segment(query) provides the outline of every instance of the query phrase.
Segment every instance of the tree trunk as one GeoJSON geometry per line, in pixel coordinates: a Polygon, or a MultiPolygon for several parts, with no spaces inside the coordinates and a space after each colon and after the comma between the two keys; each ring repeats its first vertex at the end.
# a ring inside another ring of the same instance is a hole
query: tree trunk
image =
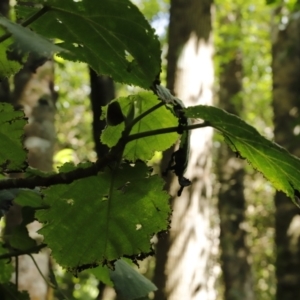
{"type": "MultiPolygon", "coordinates": [[[[216,213],[212,200],[212,178],[211,174],[212,156],[212,128],[193,130],[191,137],[191,146],[188,170],[184,176],[192,180],[192,185],[184,190],[181,197],[176,197],[179,187],[177,178],[168,178],[168,188],[172,198],[173,213],[169,235],[160,237],[157,248],[155,276],[154,280],[159,290],[156,294],[155,299],[187,300],[192,299],[216,299],[215,283],[216,275],[214,266],[217,253],[217,232],[212,226],[216,213]]],[[[167,72],[167,87],[188,106],[203,104],[212,104],[213,98],[212,92],[214,76],[212,54],[213,56],[212,29],[212,1],[182,0],[172,0],[170,13],[168,63],[167,72]]],[[[166,168],[162,163],[162,169],[166,168]]]]}
{"type": "MultiPolygon", "coordinates": [[[[272,49],[273,60],[272,64],[273,72],[273,98],[274,120],[275,128],[274,133],[276,142],[285,147],[293,154],[300,157],[299,136],[299,132],[300,87],[299,83],[300,71],[300,48],[299,31],[300,25],[299,12],[290,15],[288,25],[280,24],[282,28],[273,34],[272,49]],[[284,30],[282,26],[285,26],[284,30]]],[[[300,299],[300,242],[299,238],[300,234],[300,210],[282,192],[277,192],[275,196],[275,204],[276,208],[275,221],[275,239],[277,251],[276,266],[277,288],[276,299],[281,300],[300,299]]]]}
{"type": "Polygon", "coordinates": [[[95,71],[90,68],[90,76],[91,92],[90,97],[93,116],[93,134],[97,156],[98,159],[104,156],[109,150],[108,146],[101,143],[100,139],[101,131],[105,128],[106,124],[106,120],[100,120],[102,112],[102,107],[108,104],[111,100],[115,98],[115,91],[114,84],[112,79],[106,76],[98,76],[95,71]]]}
{"type": "MultiPolygon", "coordinates": [[[[240,158],[236,158],[228,146],[222,143],[218,151],[217,170],[220,186],[218,194],[218,204],[220,219],[220,237],[221,263],[224,283],[225,287],[224,296],[224,300],[240,300],[238,299],[250,300],[254,300],[254,292],[252,279],[251,268],[248,262],[248,249],[246,245],[246,233],[242,225],[245,221],[245,209],[244,180],[245,171],[243,162],[240,158]]],[[[241,97],[242,87],[242,60],[240,51],[237,49],[230,49],[227,54],[228,47],[220,51],[220,56],[228,57],[232,56],[232,59],[221,65],[220,78],[219,102],[220,107],[231,113],[238,115],[242,109],[242,101],[241,97]]],[[[231,26],[227,23],[226,26],[231,26]]]]}
{"type": "MultiPolygon", "coordinates": [[[[53,61],[48,61],[39,67],[40,63],[36,61],[34,57],[30,56],[29,60],[23,68],[14,78],[14,92],[12,97],[14,106],[22,106],[28,119],[28,123],[25,127],[25,135],[24,144],[28,151],[28,162],[31,167],[44,171],[52,171],[54,146],[56,137],[54,123],[55,105],[56,95],[53,84],[54,78],[53,65],[53,61]]],[[[18,259],[18,286],[20,290],[28,290],[31,300],[43,300],[47,299],[49,290],[47,284],[38,271],[32,260],[29,256],[20,256],[18,259]]],[[[6,233],[11,232],[12,228],[21,223],[22,218],[20,208],[15,205],[7,215],[6,222],[6,233]]],[[[46,249],[38,254],[34,254],[33,256],[39,268],[46,278],[48,277],[49,267],[49,253],[46,249]]],[[[30,236],[39,242],[43,239],[36,231],[41,227],[37,221],[27,225],[30,236]]]]}
{"type": "MultiPolygon", "coordinates": [[[[7,78],[0,82],[0,102],[7,102],[9,103],[11,101],[10,92],[9,82],[7,78]]],[[[0,14],[7,17],[9,12],[9,0],[0,0],[0,14]]]]}

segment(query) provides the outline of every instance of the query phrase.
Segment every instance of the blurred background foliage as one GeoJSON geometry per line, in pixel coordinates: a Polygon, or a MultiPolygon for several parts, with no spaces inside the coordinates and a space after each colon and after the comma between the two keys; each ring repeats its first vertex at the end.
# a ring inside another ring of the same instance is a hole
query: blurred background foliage
{"type": "MultiPolygon", "coordinates": [[[[292,11],[299,8],[296,0],[278,1],[242,0],[215,0],[214,40],[215,44],[215,60],[216,80],[215,89],[218,90],[218,76],[223,65],[233,57],[232,49],[239,48],[243,63],[243,72],[242,76],[243,88],[241,95],[233,100],[241,109],[241,116],[268,138],[273,139],[273,132],[271,100],[272,84],[271,53],[271,30],[273,22],[285,23],[285,17],[292,11]],[[274,11],[281,5],[281,17],[274,17],[274,11]]],[[[56,57],[56,89],[60,95],[57,104],[57,117],[56,122],[58,134],[57,149],[55,157],[56,166],[68,161],[78,162],[82,160],[96,160],[96,155],[93,149],[94,146],[91,127],[92,117],[89,97],[90,89],[88,68],[83,64],[68,62],[56,57]]],[[[276,287],[274,263],[275,259],[274,248],[274,208],[273,199],[274,191],[270,183],[266,182],[262,176],[254,171],[251,167],[247,166],[247,174],[245,184],[245,192],[247,200],[247,221],[243,224],[248,234],[248,245],[250,249],[251,264],[253,269],[256,299],[260,300],[275,299],[275,291],[276,287]]],[[[71,299],[97,299],[98,287],[98,282],[95,276],[87,272],[81,273],[77,279],[59,268],[55,268],[57,279],[64,293],[71,299]]],[[[149,21],[156,30],[161,40],[163,52],[163,60],[165,65],[169,1],[165,0],[134,0],[149,21]]],[[[151,279],[155,259],[149,259],[141,264],[140,271],[151,279]]],[[[124,95],[133,88],[116,85],[117,95],[124,95]]],[[[218,148],[221,140],[216,136],[214,146],[218,148]]],[[[217,288],[221,292],[223,288],[221,279],[217,288]]],[[[105,300],[113,299],[115,294],[111,293],[105,300]]],[[[161,74],[166,74],[164,69],[161,74]]],[[[60,299],[59,293],[56,299],[60,299]]]]}

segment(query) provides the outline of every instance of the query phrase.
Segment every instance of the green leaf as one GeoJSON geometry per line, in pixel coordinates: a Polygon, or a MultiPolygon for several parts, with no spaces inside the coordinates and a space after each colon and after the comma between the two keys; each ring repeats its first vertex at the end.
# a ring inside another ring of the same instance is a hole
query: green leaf
{"type": "Polygon", "coordinates": [[[7,300],[30,300],[29,295],[26,291],[18,291],[18,290],[15,284],[8,282],[10,283],[1,284],[0,287],[0,299],[7,300]]]}
{"type": "MultiPolygon", "coordinates": [[[[0,262],[0,284],[2,283],[9,282],[11,278],[12,273],[14,269],[10,261],[9,260],[1,259],[0,262]]],[[[5,249],[3,244],[1,242],[0,244],[0,255],[4,254],[9,253],[8,249],[5,249]]],[[[3,299],[2,297],[1,299],[3,299]]]]}
{"type": "Polygon", "coordinates": [[[15,111],[11,104],[4,103],[0,103],[0,172],[15,171],[20,171],[24,170],[27,166],[26,159],[27,154],[22,145],[22,140],[24,131],[24,127],[26,123],[23,111],[15,111]]]}
{"type": "Polygon", "coordinates": [[[200,118],[208,122],[223,134],[225,140],[234,152],[239,156],[246,159],[254,168],[260,172],[273,184],[276,189],[284,192],[295,201],[295,193],[300,192],[300,160],[296,157],[292,155],[285,149],[261,136],[256,129],[246,123],[236,116],[215,107],[199,105],[185,109],[185,115],[190,118],[200,118]]]}
{"type": "Polygon", "coordinates": [[[117,171],[107,170],[98,175],[76,181],[68,185],[58,185],[48,188],[44,193],[44,200],[50,209],[43,211],[38,211],[36,215],[39,221],[45,224],[39,232],[44,235],[44,241],[52,250],[52,254],[58,263],[76,273],[88,268],[115,260],[124,255],[134,259],[142,254],[147,255],[152,252],[151,245],[149,241],[153,234],[167,228],[170,209],[168,203],[168,195],[163,189],[164,181],[157,176],[149,176],[147,167],[142,162],[131,166],[123,163],[117,171]]]}
{"type": "MultiPolygon", "coordinates": [[[[70,54],[62,53],[61,56],[67,59],[74,60],[79,60],[87,63],[98,73],[109,75],[116,81],[129,84],[140,86],[148,89],[160,71],[160,45],[154,31],[134,4],[127,0],[93,0],[76,2],[72,0],[48,0],[47,3],[48,12],[30,26],[38,33],[49,38],[56,38],[62,41],[60,45],[64,48],[70,51],[70,54]]],[[[44,5],[44,1],[40,0],[35,2],[44,5]]],[[[36,8],[33,12],[37,12],[36,8]]]]}
{"type": "Polygon", "coordinates": [[[85,272],[87,272],[94,275],[98,280],[102,282],[106,285],[111,286],[113,287],[113,283],[110,278],[110,274],[109,276],[110,271],[108,267],[106,266],[98,266],[98,267],[90,269],[85,272]]]}
{"type": "MultiPolygon", "coordinates": [[[[7,58],[7,51],[9,46],[13,43],[13,40],[14,39],[10,38],[0,43],[0,81],[16,73],[20,70],[22,66],[19,62],[13,61],[7,58]]],[[[0,36],[2,37],[6,32],[4,28],[0,27],[0,36]]]]}
{"type": "Polygon", "coordinates": [[[10,59],[17,61],[21,63],[24,56],[29,53],[33,53],[37,57],[44,57],[49,58],[55,53],[63,51],[67,51],[62,48],[55,45],[46,39],[40,36],[28,29],[18,24],[11,21],[4,17],[0,17],[0,24],[6,28],[8,32],[12,34],[14,41],[14,43],[8,46],[8,50],[7,54],[10,59]]]}
{"type": "MultiPolygon", "coordinates": [[[[178,139],[178,133],[170,133],[172,134],[159,135],[155,135],[140,139],[135,140],[127,144],[124,151],[123,156],[130,161],[134,161],[138,159],[144,160],[148,160],[152,158],[155,151],[164,151],[174,144],[178,139]]],[[[131,134],[139,133],[149,131],[157,130],[157,129],[170,127],[178,125],[178,120],[164,105],[144,118],[133,127],[131,134]]],[[[136,113],[135,117],[146,111],[158,103],[158,99],[153,93],[147,92],[141,92],[141,93],[127,97],[122,97],[115,100],[119,102],[124,115],[127,116],[133,101],[135,103],[135,107],[136,113]]],[[[101,136],[101,141],[111,147],[117,143],[121,136],[124,129],[124,122],[116,126],[107,126],[101,136]]]]}
{"type": "Polygon", "coordinates": [[[115,264],[115,270],[110,272],[110,276],[114,284],[114,287],[118,295],[123,299],[131,300],[136,299],[147,296],[149,293],[157,290],[156,286],[150,281],[130,266],[129,264],[122,260],[118,260],[115,264]]]}
{"type": "Polygon", "coordinates": [[[26,207],[39,208],[45,206],[45,204],[41,197],[41,195],[39,191],[37,190],[20,190],[15,199],[13,201],[21,206],[26,207]]]}

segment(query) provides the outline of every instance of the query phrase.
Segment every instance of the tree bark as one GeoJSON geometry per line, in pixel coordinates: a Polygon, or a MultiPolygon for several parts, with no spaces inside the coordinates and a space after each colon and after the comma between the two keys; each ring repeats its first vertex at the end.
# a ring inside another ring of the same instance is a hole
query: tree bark
{"type": "MultiPolygon", "coordinates": [[[[218,194],[218,204],[220,219],[220,239],[221,263],[224,285],[225,285],[224,296],[224,300],[240,300],[238,299],[250,300],[254,300],[254,291],[251,270],[248,260],[249,251],[246,242],[246,233],[242,226],[245,221],[245,207],[246,203],[244,192],[244,177],[245,173],[243,161],[239,158],[234,157],[233,153],[228,146],[222,143],[219,148],[216,166],[220,186],[218,194]]],[[[239,115],[242,109],[242,100],[241,96],[242,88],[242,57],[238,48],[229,50],[230,53],[224,53],[221,50],[220,56],[224,55],[225,57],[232,56],[232,59],[221,65],[220,71],[219,106],[229,112],[234,114],[239,115]]]]}
{"type": "MultiPolygon", "coordinates": [[[[209,127],[205,129],[194,130],[191,135],[191,141],[189,165],[185,176],[192,181],[192,185],[184,190],[181,197],[176,196],[179,188],[178,180],[172,176],[168,177],[167,187],[172,197],[173,212],[169,234],[159,238],[157,249],[155,276],[154,280],[159,289],[154,299],[187,299],[216,299],[216,292],[214,286],[216,277],[214,265],[217,252],[217,231],[212,226],[216,213],[212,198],[212,178],[211,174],[212,156],[212,131],[209,127]]],[[[188,106],[200,104],[212,104],[213,98],[212,88],[214,77],[214,73],[212,57],[213,53],[212,32],[212,1],[208,0],[203,1],[191,0],[172,0],[170,13],[168,62],[167,71],[167,87],[188,106]]],[[[161,169],[165,169],[164,165],[169,158],[164,158],[161,169]]]]}
{"type": "MultiPolygon", "coordinates": [[[[56,137],[54,122],[56,94],[54,90],[54,78],[53,61],[48,61],[38,68],[39,62],[37,62],[33,56],[30,56],[28,61],[20,72],[17,73],[14,78],[14,90],[11,98],[14,105],[23,107],[25,113],[28,118],[28,123],[25,127],[25,135],[24,144],[28,151],[28,162],[31,167],[44,171],[52,171],[54,146],[56,137]]],[[[29,256],[20,256],[18,259],[18,288],[21,290],[27,290],[31,300],[43,300],[47,299],[49,290],[47,284],[38,271],[32,260],[29,256]]],[[[21,223],[22,217],[20,207],[14,205],[7,215],[6,220],[6,233],[9,234],[14,227],[21,223]]],[[[49,258],[49,253],[46,249],[33,256],[39,268],[46,278],[48,277],[49,267],[50,263],[49,258]]],[[[35,221],[27,226],[30,236],[39,242],[43,239],[37,232],[41,225],[35,221]]]]}
{"type": "MultiPolygon", "coordinates": [[[[273,34],[272,49],[273,60],[272,64],[273,72],[273,98],[274,120],[275,127],[274,132],[276,142],[285,147],[293,154],[300,157],[299,136],[299,127],[300,89],[299,81],[300,71],[300,48],[299,31],[300,25],[299,12],[290,15],[289,20],[284,29],[278,30],[273,34]]],[[[300,210],[282,192],[277,192],[275,196],[275,204],[276,208],[275,221],[275,240],[277,253],[276,262],[276,270],[277,286],[276,299],[281,300],[300,299],[300,242],[299,238],[300,234],[300,210]]]]}
{"type": "Polygon", "coordinates": [[[101,75],[98,76],[95,71],[94,72],[90,67],[89,72],[90,70],[91,95],[90,93],[91,104],[93,116],[93,135],[95,144],[95,148],[97,155],[98,159],[104,156],[109,150],[108,146],[101,143],[100,138],[102,130],[106,127],[106,120],[100,120],[102,112],[102,107],[108,104],[111,100],[115,98],[115,90],[113,80],[109,77],[101,75]]]}

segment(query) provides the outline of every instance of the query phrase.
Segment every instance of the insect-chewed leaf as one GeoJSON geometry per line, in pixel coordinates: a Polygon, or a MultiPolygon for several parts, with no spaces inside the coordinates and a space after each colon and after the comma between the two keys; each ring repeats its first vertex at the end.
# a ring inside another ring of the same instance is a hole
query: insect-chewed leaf
{"type": "Polygon", "coordinates": [[[294,199],[296,191],[300,191],[300,160],[296,157],[292,155],[285,149],[261,136],[256,129],[246,123],[238,117],[228,113],[221,109],[215,107],[198,105],[200,106],[190,107],[185,110],[185,116],[192,118],[200,118],[209,122],[212,126],[222,133],[229,146],[242,157],[246,159],[254,168],[262,173],[267,179],[271,181],[275,188],[284,192],[295,201],[294,199]]]}
{"type": "MultiPolygon", "coordinates": [[[[87,1],[59,0],[48,0],[46,4],[49,9],[47,13],[34,22],[30,27],[40,34],[49,38],[56,38],[61,40],[60,46],[70,51],[70,53],[60,53],[64,58],[72,60],[78,60],[88,63],[93,69],[99,73],[109,75],[116,81],[143,87],[149,89],[160,69],[160,44],[156,35],[144,16],[132,2],[128,0],[91,0],[87,1]]],[[[26,16],[30,15],[30,11],[27,7],[26,13],[19,11],[19,15],[26,16]]],[[[45,0],[34,1],[39,4],[45,5],[45,0]]],[[[32,8],[31,13],[35,13],[38,9],[32,8]]]]}
{"type": "Polygon", "coordinates": [[[168,203],[168,195],[163,189],[163,180],[157,176],[149,176],[148,169],[142,162],[131,166],[127,164],[121,165],[117,172],[109,169],[99,175],[79,180],[67,185],[58,185],[48,188],[44,193],[44,202],[51,207],[46,210],[37,212],[36,216],[44,225],[40,232],[44,237],[44,241],[52,250],[52,254],[59,264],[75,272],[100,264],[115,260],[124,255],[134,258],[142,254],[148,255],[151,251],[150,239],[154,233],[167,229],[170,210],[168,203]]]}
{"type": "Polygon", "coordinates": [[[118,101],[112,101],[109,105],[108,103],[106,115],[107,124],[111,126],[115,126],[120,124],[125,121],[125,118],[122,112],[122,110],[118,101]]]}
{"type": "MultiPolygon", "coordinates": [[[[170,133],[172,134],[158,135],[154,135],[129,142],[126,146],[123,154],[125,158],[131,161],[134,161],[138,159],[145,160],[151,159],[155,151],[163,151],[167,149],[177,141],[178,137],[178,133],[170,133]]],[[[131,134],[146,132],[178,125],[178,120],[164,105],[144,118],[133,127],[131,134]]],[[[157,104],[158,100],[156,96],[149,92],[141,92],[141,93],[127,97],[122,97],[117,99],[123,112],[123,115],[127,116],[132,106],[133,101],[137,109],[135,109],[136,113],[135,117],[140,114],[141,114],[157,104]]],[[[101,136],[101,141],[111,147],[115,145],[119,140],[124,129],[124,123],[117,126],[108,126],[103,132],[101,136]]]]}
{"type": "Polygon", "coordinates": [[[27,154],[25,150],[22,145],[22,141],[24,132],[24,127],[26,123],[26,119],[22,111],[15,111],[12,105],[5,103],[0,103],[0,171],[4,172],[15,171],[19,171],[23,170],[27,167],[26,158],[27,154]]]}

